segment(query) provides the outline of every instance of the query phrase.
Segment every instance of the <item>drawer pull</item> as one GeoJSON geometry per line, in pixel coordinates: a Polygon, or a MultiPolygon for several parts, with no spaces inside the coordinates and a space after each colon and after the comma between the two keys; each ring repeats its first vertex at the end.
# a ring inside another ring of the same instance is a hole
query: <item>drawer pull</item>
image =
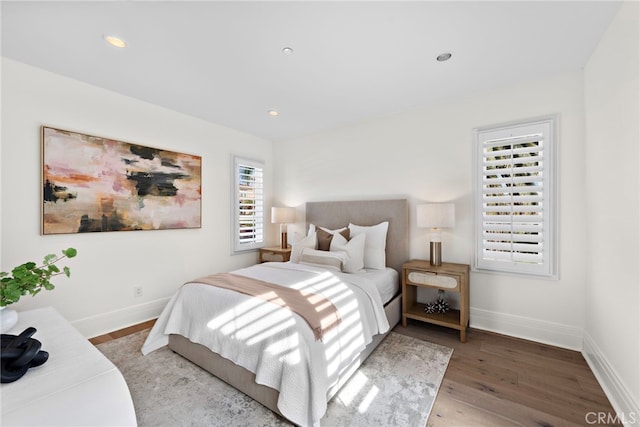
{"type": "Polygon", "coordinates": [[[410,272],[408,275],[408,279],[413,283],[426,285],[446,289],[452,289],[458,287],[458,279],[448,276],[444,276],[431,274],[427,274],[418,272],[410,272]]]}

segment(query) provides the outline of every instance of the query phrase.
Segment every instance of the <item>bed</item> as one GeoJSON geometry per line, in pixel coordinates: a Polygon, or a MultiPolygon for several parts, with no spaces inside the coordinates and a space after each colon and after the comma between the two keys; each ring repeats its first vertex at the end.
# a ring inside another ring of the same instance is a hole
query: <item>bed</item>
{"type": "MultiPolygon", "coordinates": [[[[247,278],[299,288],[303,282],[303,293],[309,288],[314,297],[323,298],[323,307],[330,304],[335,310],[337,320],[319,337],[307,319],[286,309],[276,308],[255,297],[207,285],[198,280],[184,285],[172,298],[151,331],[142,349],[144,355],[167,344],[173,350],[297,425],[319,425],[328,402],[401,319],[401,299],[399,283],[402,263],[408,259],[408,202],[403,200],[308,202],[305,207],[307,230],[316,227],[335,232],[349,224],[360,226],[366,231],[385,223],[387,228],[384,246],[384,266],[355,273],[345,273],[314,262],[302,262],[314,250],[301,248],[302,244],[293,244],[292,262],[259,264],[231,273],[247,278]]],[[[358,240],[352,236],[349,245],[358,240]]]]}

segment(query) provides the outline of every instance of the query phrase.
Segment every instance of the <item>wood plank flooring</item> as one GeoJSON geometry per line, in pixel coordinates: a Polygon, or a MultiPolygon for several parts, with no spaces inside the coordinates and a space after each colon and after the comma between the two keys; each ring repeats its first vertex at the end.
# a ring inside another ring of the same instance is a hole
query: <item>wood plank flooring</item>
{"type": "MultiPolygon", "coordinates": [[[[615,412],[583,357],[577,352],[519,339],[472,329],[468,330],[466,343],[460,343],[457,331],[410,320],[406,328],[398,324],[393,331],[409,336],[443,345],[454,349],[453,354],[426,427],[495,426],[514,426],[563,427],[590,425],[585,417],[590,413],[606,412],[612,414],[611,419],[615,419],[615,412]]],[[[90,339],[94,345],[150,328],[155,321],[154,320],[90,339]]]]}
{"type": "Polygon", "coordinates": [[[615,417],[615,412],[580,352],[578,352],[473,329],[468,330],[466,343],[460,343],[457,331],[413,321],[404,328],[400,325],[395,327],[396,332],[453,348],[454,351],[427,424],[428,427],[463,426],[589,426],[588,420],[595,420],[595,414],[586,419],[588,413],[606,412],[615,417]]]}
{"type": "Polygon", "coordinates": [[[155,324],[156,318],[148,321],[135,325],[112,332],[111,333],[99,336],[89,339],[90,342],[94,345],[100,344],[106,342],[132,334],[142,330],[149,329],[155,324]]]}

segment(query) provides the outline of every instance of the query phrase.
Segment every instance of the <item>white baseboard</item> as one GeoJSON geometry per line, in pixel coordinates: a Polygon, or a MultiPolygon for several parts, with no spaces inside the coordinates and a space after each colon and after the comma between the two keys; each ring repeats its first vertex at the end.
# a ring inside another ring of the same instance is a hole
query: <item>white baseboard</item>
{"type": "Polygon", "coordinates": [[[578,351],[582,350],[583,340],[583,333],[582,329],[576,327],[508,314],[479,309],[470,308],[470,326],[474,328],[498,333],[569,349],[578,351]]]}
{"type": "Polygon", "coordinates": [[[610,401],[616,413],[611,415],[627,426],[640,426],[640,405],[635,401],[627,388],[593,340],[587,333],[585,333],[582,353],[584,357],[610,401]]]}
{"type": "Polygon", "coordinates": [[[70,323],[87,338],[90,338],[112,332],[126,327],[144,322],[151,319],[157,318],[168,302],[170,298],[167,297],[118,310],[98,315],[76,320],[70,323]]]}

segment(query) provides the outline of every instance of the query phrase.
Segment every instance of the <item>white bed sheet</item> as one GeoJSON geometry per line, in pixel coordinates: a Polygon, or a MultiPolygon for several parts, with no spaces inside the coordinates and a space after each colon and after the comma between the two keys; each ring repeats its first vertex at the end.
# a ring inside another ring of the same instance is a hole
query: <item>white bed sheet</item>
{"type": "Polygon", "coordinates": [[[266,263],[239,270],[234,273],[290,287],[301,287],[326,297],[336,306],[342,320],[338,327],[328,332],[321,341],[316,341],[307,323],[298,315],[277,305],[243,294],[207,285],[192,283],[182,286],[168,303],[149,334],[142,348],[143,355],[168,344],[168,334],[179,334],[207,347],[213,351],[256,374],[256,382],[280,391],[278,408],[283,415],[298,425],[318,425],[327,408],[327,390],[338,381],[342,372],[372,340],[373,336],[387,331],[389,326],[377,287],[372,281],[360,275],[336,273],[316,267],[289,263],[266,263]]]}
{"type": "Polygon", "coordinates": [[[355,274],[364,278],[370,281],[374,284],[380,295],[383,304],[385,304],[391,300],[398,292],[400,288],[399,275],[395,269],[387,267],[385,270],[367,270],[355,274]]]}

